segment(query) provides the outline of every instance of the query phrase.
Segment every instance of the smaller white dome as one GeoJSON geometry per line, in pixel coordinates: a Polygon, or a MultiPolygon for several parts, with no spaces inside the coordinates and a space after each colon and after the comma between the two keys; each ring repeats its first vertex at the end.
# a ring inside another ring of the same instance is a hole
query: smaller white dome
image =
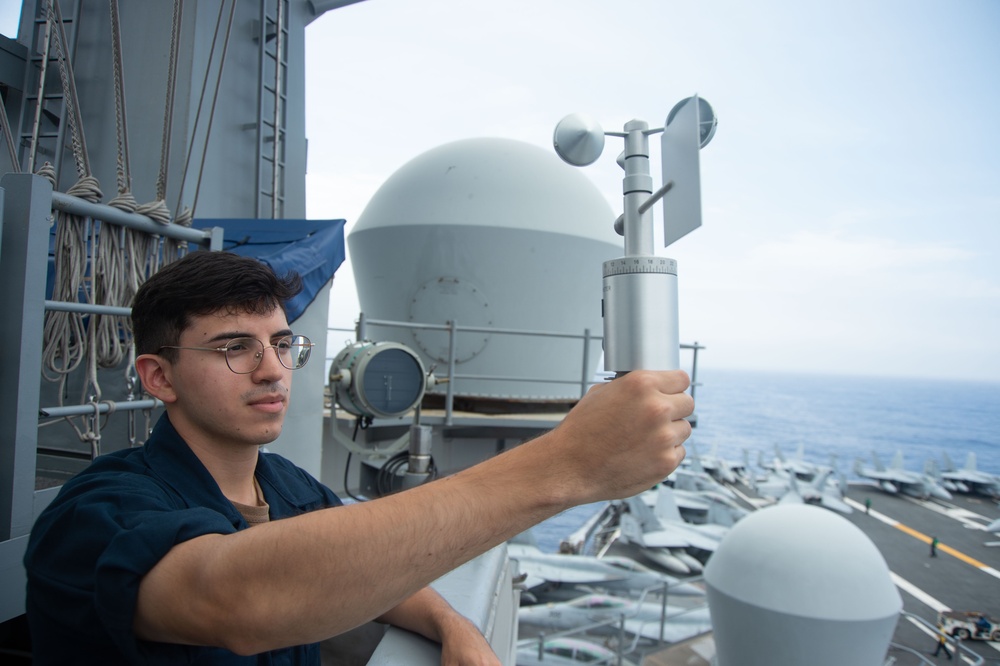
{"type": "Polygon", "coordinates": [[[901,601],[884,558],[869,538],[847,519],[826,509],[805,505],[779,505],[752,513],[737,523],[722,542],[706,567],[705,578],[709,586],[732,598],[757,607],[799,617],[828,620],[862,621],[896,616],[901,608],[901,601]]]}

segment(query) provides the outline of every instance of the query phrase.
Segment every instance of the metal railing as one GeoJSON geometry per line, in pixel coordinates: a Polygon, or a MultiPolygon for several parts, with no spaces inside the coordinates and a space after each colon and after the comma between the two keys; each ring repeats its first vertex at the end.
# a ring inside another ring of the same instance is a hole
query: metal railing
{"type": "MultiPolygon", "coordinates": [[[[640,606],[648,595],[660,593],[661,609],[659,620],[659,637],[656,642],[657,646],[663,646],[666,642],[664,638],[666,623],[672,619],[707,606],[707,600],[704,606],[693,606],[673,615],[667,615],[667,600],[670,587],[704,581],[703,576],[695,576],[672,584],[666,583],[649,587],[642,590],[634,610],[615,613],[613,617],[552,633],[541,632],[535,637],[518,641],[518,648],[537,646],[538,660],[544,661],[545,654],[544,650],[546,642],[560,638],[576,636],[597,630],[608,629],[617,624],[617,639],[615,649],[615,663],[620,665],[626,656],[638,649],[639,642],[643,637],[642,632],[632,632],[625,629],[625,620],[637,616],[640,606]],[[626,642],[625,633],[633,633],[631,641],[626,642]]],[[[592,663],[610,663],[606,658],[592,663]]]]}
{"type": "MultiPolygon", "coordinates": [[[[222,249],[222,229],[199,230],[174,224],[163,225],[144,215],[127,212],[110,205],[94,203],[57,191],[52,191],[52,209],[63,212],[162,237],[194,243],[215,250],[222,249]]],[[[137,400],[130,394],[125,401],[106,400],[70,406],[39,407],[39,417],[61,417],[94,414],[105,414],[119,410],[128,411],[154,408],[163,404],[154,399],[137,400]]],[[[130,316],[131,308],[90,303],[44,300],[44,310],[96,315],[121,316],[130,316]]]]}
{"type": "MultiPolygon", "coordinates": [[[[376,326],[396,329],[441,331],[448,333],[447,379],[445,401],[445,425],[451,425],[453,420],[456,386],[460,387],[463,380],[541,383],[576,385],[580,386],[579,395],[581,399],[591,386],[601,382],[590,372],[591,344],[597,342],[603,343],[603,336],[592,334],[588,327],[581,333],[473,326],[461,326],[454,320],[441,324],[416,323],[392,320],[369,319],[363,312],[359,314],[356,329],[329,327],[328,332],[338,331],[354,333],[358,341],[369,340],[369,327],[376,326]],[[456,372],[458,339],[459,335],[472,333],[517,336],[532,338],[553,338],[582,341],[581,374],[571,379],[567,378],[492,375],[488,374],[468,374],[456,372]]],[[[690,394],[695,397],[698,351],[705,348],[696,342],[691,344],[681,343],[681,349],[692,350],[692,360],[690,373],[691,383],[690,394]]],[[[336,354],[325,358],[328,366],[336,354]]]]}

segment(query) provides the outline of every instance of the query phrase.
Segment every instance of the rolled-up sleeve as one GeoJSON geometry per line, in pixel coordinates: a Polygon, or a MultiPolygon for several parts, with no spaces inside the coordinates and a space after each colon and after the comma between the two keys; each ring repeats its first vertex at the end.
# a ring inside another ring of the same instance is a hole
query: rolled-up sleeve
{"type": "MultiPolygon", "coordinates": [[[[205,534],[230,534],[238,529],[226,515],[208,508],[179,506],[170,493],[148,478],[133,477],[105,484],[101,478],[86,481],[73,487],[41,516],[33,531],[25,559],[29,580],[29,602],[35,611],[31,629],[34,641],[45,640],[49,627],[53,630],[52,639],[66,640],[66,632],[71,631],[79,642],[75,648],[85,650],[90,641],[110,636],[122,653],[137,663],[151,663],[143,642],[136,639],[132,629],[141,579],[176,545],[205,534]]],[[[183,663],[184,646],[176,646],[178,653],[170,657],[183,663]]],[[[163,646],[158,646],[156,652],[163,656],[163,646]]]]}

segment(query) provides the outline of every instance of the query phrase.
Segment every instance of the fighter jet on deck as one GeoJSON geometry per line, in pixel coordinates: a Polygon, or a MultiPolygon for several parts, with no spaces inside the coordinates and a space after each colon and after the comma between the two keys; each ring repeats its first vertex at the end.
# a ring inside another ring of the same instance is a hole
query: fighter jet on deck
{"type": "Polygon", "coordinates": [[[544,640],[540,652],[538,643],[539,639],[525,639],[518,642],[517,666],[579,666],[583,663],[629,666],[635,666],[635,662],[625,659],[619,660],[617,652],[597,643],[573,637],[559,637],[544,640]]]}
{"type": "Polygon", "coordinates": [[[690,491],[679,489],[675,487],[672,492],[681,516],[684,521],[693,524],[715,524],[730,527],[748,514],[748,510],[739,505],[730,495],[708,491],[690,491]]]}
{"type": "Polygon", "coordinates": [[[710,552],[715,551],[728,528],[711,524],[697,525],[685,522],[681,517],[670,488],[662,485],[642,495],[623,500],[621,504],[624,508],[620,516],[621,541],[633,544],[639,548],[643,556],[669,571],[683,575],[700,572],[703,566],[699,560],[686,551],[690,548],[710,552]],[[646,502],[655,502],[655,510],[646,502]]]}
{"type": "MultiPolygon", "coordinates": [[[[635,602],[611,596],[594,594],[581,597],[569,602],[542,604],[521,607],[518,612],[519,622],[551,630],[564,630],[604,622],[603,633],[616,633],[619,629],[619,623],[624,615],[624,628],[627,633],[655,640],[660,638],[663,607],[660,602],[635,602]]],[[[667,604],[662,638],[668,642],[675,643],[709,631],[711,626],[708,608],[704,606],[689,609],[667,604]]],[[[594,633],[602,633],[599,628],[589,630],[594,633]]]]}
{"type": "Polygon", "coordinates": [[[720,483],[736,483],[738,473],[742,473],[743,467],[742,463],[734,463],[725,459],[718,455],[718,444],[713,445],[711,454],[704,454],[700,452],[696,444],[692,442],[688,447],[688,453],[682,463],[682,467],[690,467],[697,471],[702,471],[708,474],[720,483]]]}
{"type": "Polygon", "coordinates": [[[872,452],[873,467],[865,466],[860,459],[856,459],[854,471],[857,475],[875,481],[878,487],[891,494],[902,494],[920,499],[928,499],[932,497],[949,501],[953,496],[929,475],[904,469],[903,464],[902,451],[897,452],[890,467],[886,468],[881,462],[876,453],[872,452]]]}
{"type": "Polygon", "coordinates": [[[967,490],[961,492],[969,492],[1000,499],[1000,478],[977,470],[977,460],[975,452],[970,452],[967,457],[965,467],[957,470],[947,454],[942,452],[944,464],[940,474],[944,481],[953,483],[960,488],[964,486],[967,490]]]}
{"type": "Polygon", "coordinates": [[[772,473],[772,478],[767,481],[758,483],[753,487],[760,495],[773,498],[780,504],[797,503],[805,503],[817,505],[849,515],[853,510],[844,500],[844,488],[846,484],[842,477],[839,483],[830,478],[833,473],[833,469],[826,469],[816,475],[814,479],[808,482],[798,480],[796,475],[778,470],[772,473]]]}
{"type": "Polygon", "coordinates": [[[608,556],[600,558],[583,555],[544,553],[534,544],[520,536],[507,544],[509,557],[518,562],[519,571],[526,575],[525,585],[529,591],[546,584],[554,584],[603,589],[610,592],[639,596],[646,590],[659,591],[667,584],[669,596],[704,596],[704,590],[696,585],[681,582],[677,578],[654,571],[629,558],[608,556]]]}
{"type": "Polygon", "coordinates": [[[786,458],[776,443],[775,448],[775,456],[771,462],[766,461],[762,452],[758,452],[758,466],[771,472],[780,470],[794,474],[800,481],[811,481],[816,475],[831,468],[808,462],[804,456],[804,445],[800,444],[794,458],[786,458]]]}

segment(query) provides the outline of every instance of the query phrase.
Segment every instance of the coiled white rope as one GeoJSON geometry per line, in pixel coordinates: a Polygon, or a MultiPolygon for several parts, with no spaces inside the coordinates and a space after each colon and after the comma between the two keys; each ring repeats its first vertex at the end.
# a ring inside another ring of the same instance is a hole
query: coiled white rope
{"type": "MultiPolygon", "coordinates": [[[[173,240],[66,213],[57,213],[53,300],[106,305],[130,305],[140,285],[163,264],[176,260],[188,251],[187,242],[173,240]]],[[[97,368],[114,368],[127,361],[126,382],[132,400],[137,386],[131,362],[135,355],[129,320],[120,316],[47,311],[43,344],[43,377],[60,383],[60,405],[69,376],[83,366],[87,377],[79,403],[97,405],[102,400],[97,368]]],[[[146,216],[164,225],[171,224],[171,212],[165,202],[177,64],[184,0],[175,0],[160,169],[156,186],[156,201],[139,206],[131,194],[131,188],[118,0],[110,0],[118,153],[116,168],[118,194],[108,205],[146,216]]],[[[45,0],[46,38],[39,86],[44,90],[45,68],[53,50],[66,104],[65,118],[79,180],[67,193],[97,204],[103,197],[98,181],[92,176],[74,77],[58,1],[45,0]]],[[[178,202],[179,208],[191,160],[201,111],[205,106],[211,65],[222,30],[225,2],[221,2],[213,42],[183,171],[178,202]]],[[[231,2],[201,154],[203,168],[237,3],[231,2]]],[[[95,416],[82,418],[81,427],[66,417],[82,441],[90,442],[93,455],[100,453],[100,420],[95,406],[95,416]]],[[[190,228],[199,192],[196,188],[192,208],[184,207],[173,223],[190,228]]],[[[57,176],[48,162],[38,171],[57,187],[57,176]]],[[[36,118],[31,160],[33,162],[39,122],[36,118]]],[[[13,139],[7,139],[13,156],[13,139]]]]}

